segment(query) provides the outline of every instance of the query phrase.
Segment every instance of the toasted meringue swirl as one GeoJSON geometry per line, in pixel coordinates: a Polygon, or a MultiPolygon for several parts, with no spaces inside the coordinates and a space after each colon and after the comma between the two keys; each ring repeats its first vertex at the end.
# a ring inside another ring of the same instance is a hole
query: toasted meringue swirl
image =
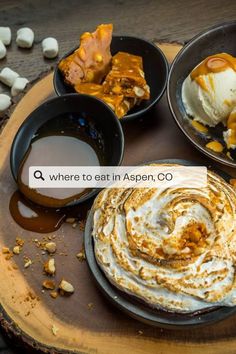
{"type": "Polygon", "coordinates": [[[101,192],[95,201],[93,208],[93,234],[96,260],[111,283],[123,291],[141,299],[153,307],[176,312],[192,312],[219,305],[230,306],[236,305],[236,287],[235,276],[236,254],[236,194],[233,188],[215,173],[208,171],[208,183],[207,187],[200,189],[169,188],[164,190],[156,189],[106,189],[101,192]]]}

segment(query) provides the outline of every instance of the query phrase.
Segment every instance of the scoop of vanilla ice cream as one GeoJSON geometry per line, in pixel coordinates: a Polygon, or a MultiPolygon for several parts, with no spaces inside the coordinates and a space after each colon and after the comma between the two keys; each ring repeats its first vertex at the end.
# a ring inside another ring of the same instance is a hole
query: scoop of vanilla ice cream
{"type": "Polygon", "coordinates": [[[182,99],[186,112],[196,120],[208,126],[213,127],[221,122],[225,123],[227,118],[236,104],[236,72],[231,68],[227,68],[226,70],[215,73],[209,73],[201,76],[202,86],[197,81],[192,79],[189,74],[185,80],[182,87],[182,99]]]}

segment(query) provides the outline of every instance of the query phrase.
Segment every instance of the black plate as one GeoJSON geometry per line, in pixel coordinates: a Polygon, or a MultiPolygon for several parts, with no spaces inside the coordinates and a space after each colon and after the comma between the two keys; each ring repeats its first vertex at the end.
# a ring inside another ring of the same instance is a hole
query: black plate
{"type": "MultiPolygon", "coordinates": [[[[105,164],[109,166],[116,166],[121,164],[123,158],[124,146],[124,137],[122,128],[119,121],[111,109],[102,101],[94,97],[87,95],[80,95],[73,93],[59,97],[56,97],[46,101],[34,110],[24,121],[18,130],[13,141],[10,153],[10,166],[13,177],[17,183],[18,171],[33,138],[37,132],[45,123],[49,123],[53,128],[53,132],[63,130],[63,124],[66,131],[69,119],[73,119],[74,128],[80,128],[79,123],[81,117],[87,122],[83,130],[85,135],[94,133],[102,139],[102,148],[101,152],[105,164]],[[57,118],[62,115],[64,115],[60,123],[58,123],[57,118]]],[[[66,205],[69,206],[79,204],[89,199],[98,193],[98,189],[92,189],[88,193],[75,200],[66,205]]]]}
{"type": "MultiPolygon", "coordinates": [[[[151,98],[147,101],[142,101],[140,105],[135,106],[126,116],[121,119],[121,121],[127,121],[141,116],[153,107],[161,98],[166,88],[168,73],[168,64],[165,56],[159,48],[150,42],[141,38],[126,36],[113,36],[111,44],[111,53],[113,55],[120,51],[124,51],[136,55],[141,56],[143,60],[145,76],[147,82],[150,87],[151,98]]],[[[59,95],[63,95],[67,93],[75,92],[73,88],[65,83],[61,73],[57,66],[54,73],[54,88],[58,96],[59,95]]],[[[76,47],[64,55],[63,58],[67,57],[75,51],[78,47],[76,47]]]]}
{"type": "MultiPolygon", "coordinates": [[[[120,291],[110,283],[98,265],[94,253],[94,245],[92,235],[93,215],[93,211],[91,210],[88,216],[85,229],[84,238],[84,243],[87,262],[91,272],[98,286],[108,300],[121,310],[130,316],[140,321],[150,325],[164,328],[183,329],[190,326],[203,326],[217,321],[222,320],[236,312],[236,307],[216,307],[203,311],[199,311],[194,313],[186,314],[171,313],[166,311],[153,309],[144,304],[132,297],[120,291]]],[[[164,160],[157,160],[151,162],[162,163],[174,163],[189,166],[198,166],[201,164],[195,162],[178,159],[168,159],[164,160]]],[[[231,177],[227,173],[211,167],[211,169],[217,173],[228,182],[231,177]]]]}
{"type": "MultiPolygon", "coordinates": [[[[178,126],[190,141],[202,152],[211,158],[217,161],[235,168],[236,166],[236,162],[227,157],[224,150],[222,153],[217,153],[205,147],[206,143],[212,140],[218,140],[225,146],[222,135],[224,125],[220,124],[214,128],[209,128],[209,134],[201,134],[194,129],[183,105],[181,94],[182,86],[183,82],[193,68],[209,55],[225,52],[230,54],[236,57],[236,21],[226,23],[222,24],[213,27],[202,32],[192,39],[179,53],[172,64],[169,75],[167,89],[168,103],[173,116],[178,126]]],[[[230,152],[236,161],[236,150],[230,152]]]]}

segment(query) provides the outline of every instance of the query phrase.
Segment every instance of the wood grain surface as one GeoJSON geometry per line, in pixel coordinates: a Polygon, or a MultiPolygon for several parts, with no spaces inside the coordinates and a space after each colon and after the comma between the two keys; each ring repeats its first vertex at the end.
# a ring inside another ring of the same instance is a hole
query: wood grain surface
{"type": "MultiPolygon", "coordinates": [[[[1,135],[0,154],[1,197],[0,214],[1,229],[0,234],[0,248],[14,245],[16,235],[22,237],[26,242],[21,255],[8,260],[0,256],[0,302],[3,308],[0,312],[0,319],[3,327],[12,338],[12,342],[20,344],[19,353],[23,353],[34,345],[35,349],[42,350],[48,353],[69,353],[70,349],[77,353],[119,354],[135,352],[139,354],[170,353],[180,354],[184,351],[194,354],[201,352],[208,354],[235,353],[236,340],[235,315],[219,323],[201,328],[192,328],[181,331],[154,328],[131,319],[110,305],[96,287],[85,261],[81,263],[76,259],[76,254],[82,246],[83,232],[78,228],[74,229],[69,225],[65,225],[54,234],[60,250],[55,256],[57,267],[56,282],[64,276],[69,278],[76,290],[74,295],[70,298],[59,298],[53,301],[47,293],[42,294],[41,287],[43,279],[42,264],[47,256],[41,254],[32,241],[36,238],[42,241],[43,235],[22,230],[12,219],[7,208],[11,196],[16,186],[10,174],[9,159],[9,153],[12,140],[20,124],[33,109],[47,98],[53,96],[52,75],[51,73],[33,86],[16,107],[1,135]],[[24,270],[23,263],[23,256],[29,256],[33,261],[32,267],[24,270]],[[54,326],[59,329],[57,336],[53,335],[52,328],[54,326]],[[34,296],[29,301],[29,290],[34,296]],[[93,308],[89,309],[88,303],[93,303],[93,308]],[[12,325],[12,319],[17,325],[12,325]]],[[[204,157],[191,145],[175,125],[167,106],[166,98],[164,97],[151,113],[135,121],[123,124],[126,145],[124,159],[124,164],[131,165],[162,158],[183,158],[211,164],[209,160],[204,157]],[[173,141],[175,148],[173,152],[173,141]]],[[[168,50],[167,55],[171,59],[177,49],[167,45],[168,50]]],[[[233,170],[225,168],[232,174],[233,170]]]]}
{"type": "MultiPolygon", "coordinates": [[[[139,36],[152,40],[184,43],[200,31],[214,24],[234,19],[236,14],[236,2],[228,0],[223,3],[219,0],[182,1],[145,1],[141,0],[133,1],[111,1],[107,0],[95,1],[59,0],[55,2],[48,0],[32,0],[28,1],[6,0],[0,2],[0,26],[11,26],[13,33],[13,41],[8,50],[7,59],[0,61],[0,69],[7,65],[32,81],[55,65],[58,60],[43,60],[40,41],[47,36],[55,36],[59,41],[61,56],[78,42],[79,34],[86,30],[95,28],[98,23],[111,21],[115,24],[115,34],[126,34],[139,36]],[[24,25],[34,28],[36,39],[34,46],[31,50],[19,50],[15,45],[16,30],[24,25]]],[[[236,349],[234,317],[212,326],[203,329],[191,330],[183,332],[151,328],[127,318],[104,301],[90,279],[89,284],[94,292],[95,301],[99,301],[94,311],[88,314],[89,332],[92,326],[96,334],[108,327],[113,331],[106,338],[108,345],[106,352],[110,354],[135,352],[140,353],[199,353],[235,353],[236,349]],[[103,317],[104,311],[109,322],[98,321],[99,317],[103,317]],[[120,340],[127,336],[127,341],[120,340]]],[[[166,157],[185,158],[191,156],[200,161],[206,159],[194,149],[175,125],[167,107],[166,98],[164,97],[151,116],[143,117],[144,121],[134,122],[125,126],[125,136],[129,143],[125,156],[124,163],[139,163],[143,161],[166,157]],[[175,155],[170,147],[169,141],[176,141],[175,155]],[[168,132],[165,128],[168,123],[168,132]]],[[[0,354],[24,354],[25,350],[21,348],[15,349],[10,348],[11,341],[7,342],[0,336],[0,354]]],[[[13,124],[9,140],[4,142],[0,139],[0,148],[3,142],[5,147],[4,162],[4,177],[10,171],[7,162],[11,139],[16,128],[13,124]]],[[[4,236],[10,235],[6,242],[12,241],[15,235],[8,232],[4,236]]],[[[6,87],[0,86],[0,92],[9,92],[6,87]]],[[[85,269],[85,275],[90,276],[84,263],[81,270],[85,269]]],[[[8,183],[8,188],[13,189],[12,181],[8,183]]],[[[51,89],[45,91],[46,96],[51,94],[51,89]]],[[[94,346],[90,352],[98,352],[94,346]]],[[[171,52],[170,57],[176,52],[171,52]]]]}

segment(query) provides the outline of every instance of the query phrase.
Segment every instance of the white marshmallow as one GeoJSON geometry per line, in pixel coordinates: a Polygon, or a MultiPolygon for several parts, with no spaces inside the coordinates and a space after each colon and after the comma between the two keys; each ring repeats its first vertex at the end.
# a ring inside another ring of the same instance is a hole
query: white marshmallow
{"type": "Polygon", "coordinates": [[[11,89],[11,95],[14,96],[15,96],[23,91],[24,91],[24,90],[26,86],[29,81],[28,79],[20,77],[18,77],[14,82],[14,83],[11,89]]]}
{"type": "Polygon", "coordinates": [[[0,59],[3,59],[6,55],[6,48],[1,39],[0,40],[0,59]]]}
{"type": "Polygon", "coordinates": [[[8,95],[4,94],[0,94],[0,112],[2,112],[9,108],[11,104],[11,99],[8,95]]]}
{"type": "Polygon", "coordinates": [[[8,27],[0,27],[0,40],[4,43],[2,44],[9,45],[11,41],[11,29],[8,27]]]}
{"type": "Polygon", "coordinates": [[[12,87],[14,83],[14,82],[19,76],[19,74],[7,67],[5,67],[5,68],[1,70],[0,75],[0,81],[6,85],[10,87],[12,87]]]}
{"type": "Polygon", "coordinates": [[[34,33],[31,28],[25,27],[24,28],[20,28],[17,32],[17,35],[16,42],[18,46],[18,47],[25,48],[31,48],[33,44],[34,38],[34,33]]]}
{"type": "Polygon", "coordinates": [[[49,38],[45,38],[42,42],[42,47],[43,53],[45,57],[50,59],[55,58],[58,54],[58,49],[59,51],[58,44],[58,43],[56,39],[52,37],[47,37],[49,38]]]}

